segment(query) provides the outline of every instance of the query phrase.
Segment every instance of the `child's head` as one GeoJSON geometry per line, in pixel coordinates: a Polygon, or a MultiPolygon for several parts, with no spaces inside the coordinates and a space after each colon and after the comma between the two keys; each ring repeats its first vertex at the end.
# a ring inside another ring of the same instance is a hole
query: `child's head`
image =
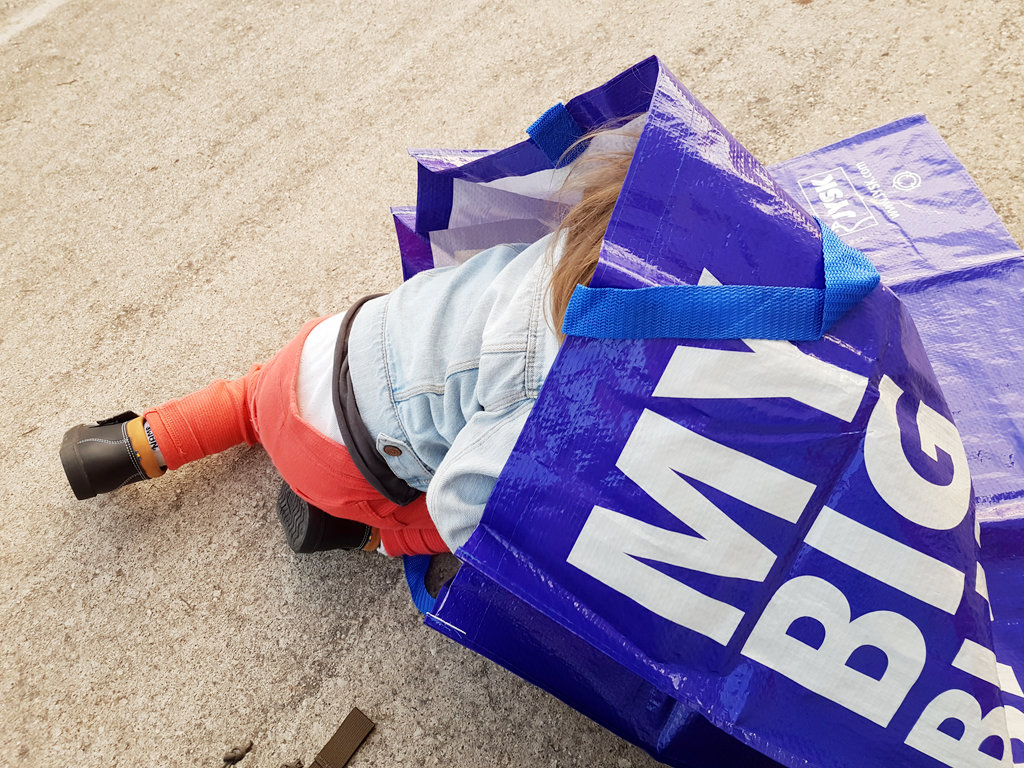
{"type": "Polygon", "coordinates": [[[642,125],[642,116],[598,130],[580,139],[566,154],[570,154],[579,146],[587,142],[588,148],[574,163],[562,188],[563,198],[578,198],[579,202],[572,206],[556,230],[552,245],[564,240],[563,252],[554,269],[549,289],[550,297],[549,310],[554,329],[561,338],[560,330],[570,298],[577,285],[588,285],[593,275],[598,261],[601,245],[633,155],[642,125]]]}

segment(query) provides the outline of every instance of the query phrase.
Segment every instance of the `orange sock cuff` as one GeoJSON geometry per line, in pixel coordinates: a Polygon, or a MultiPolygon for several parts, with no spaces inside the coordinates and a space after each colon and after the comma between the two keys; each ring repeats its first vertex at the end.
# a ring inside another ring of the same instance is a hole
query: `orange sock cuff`
{"type": "Polygon", "coordinates": [[[362,550],[371,552],[377,550],[381,544],[381,532],[379,528],[371,528],[371,533],[367,544],[362,547],[362,550]]]}
{"type": "Polygon", "coordinates": [[[217,380],[203,389],[145,412],[144,417],[148,423],[168,468],[173,470],[191,461],[220,452],[240,443],[254,444],[258,441],[248,410],[247,391],[254,383],[259,370],[254,368],[247,377],[233,381],[217,380]]]}
{"type": "Polygon", "coordinates": [[[165,471],[160,465],[152,449],[145,431],[144,422],[142,416],[125,423],[126,433],[140,465],[148,478],[155,478],[161,476],[165,471]]]}

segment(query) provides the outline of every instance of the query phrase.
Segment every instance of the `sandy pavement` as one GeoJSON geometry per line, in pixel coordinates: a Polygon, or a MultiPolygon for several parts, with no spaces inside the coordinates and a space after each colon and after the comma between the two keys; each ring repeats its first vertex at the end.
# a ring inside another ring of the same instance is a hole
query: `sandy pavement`
{"type": "Polygon", "coordinates": [[[242,448],[100,499],[77,503],[67,487],[56,453],[66,427],[178,396],[220,376],[235,377],[274,352],[310,317],[340,310],[362,294],[393,288],[401,279],[387,207],[415,199],[415,170],[407,146],[487,147],[511,144],[542,111],[655,52],[761,160],[772,163],[909,114],[924,111],[969,169],[1018,242],[1024,242],[1024,45],[1020,1],[662,0],[581,3],[477,1],[387,3],[19,0],[0,3],[0,479],[5,500],[0,518],[0,766],[217,766],[226,747],[249,738],[256,743],[243,768],[271,768],[300,756],[307,764],[353,705],[378,722],[353,766],[651,766],[655,761],[548,696],[423,626],[408,597],[398,561],[336,553],[299,557],[288,551],[274,514],[277,475],[261,450],[242,448]]]}

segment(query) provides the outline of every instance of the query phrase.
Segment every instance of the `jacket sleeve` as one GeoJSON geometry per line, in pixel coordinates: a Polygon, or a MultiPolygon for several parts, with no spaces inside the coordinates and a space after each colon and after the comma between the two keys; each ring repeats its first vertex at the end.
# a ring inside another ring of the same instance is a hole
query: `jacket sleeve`
{"type": "Polygon", "coordinates": [[[452,553],[465,544],[481,520],[484,509],[496,482],[515,445],[535,401],[531,399],[517,403],[504,411],[481,411],[475,414],[458,434],[428,485],[427,494],[427,508],[442,538],[452,553]]]}

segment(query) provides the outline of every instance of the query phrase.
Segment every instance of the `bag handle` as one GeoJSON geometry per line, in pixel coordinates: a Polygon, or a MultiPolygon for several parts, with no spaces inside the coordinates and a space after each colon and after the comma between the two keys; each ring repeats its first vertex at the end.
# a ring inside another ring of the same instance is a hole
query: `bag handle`
{"type": "Polygon", "coordinates": [[[404,570],[407,583],[413,603],[420,612],[425,614],[433,611],[436,599],[428,593],[425,581],[427,572],[432,558],[428,555],[404,555],[403,560],[404,570]]]}
{"type": "Polygon", "coordinates": [[[706,339],[739,339],[743,338],[809,341],[820,339],[845,313],[873,291],[880,281],[879,273],[863,253],[847,245],[817,217],[821,231],[825,281],[825,288],[718,285],[674,285],[626,289],[577,286],[568,305],[562,329],[566,335],[610,339],[677,338],[706,339]]]}
{"type": "Polygon", "coordinates": [[[572,162],[584,149],[579,146],[567,156],[566,151],[585,134],[563,103],[559,102],[548,109],[525,130],[528,136],[547,156],[553,167],[562,167],[572,162]]]}

